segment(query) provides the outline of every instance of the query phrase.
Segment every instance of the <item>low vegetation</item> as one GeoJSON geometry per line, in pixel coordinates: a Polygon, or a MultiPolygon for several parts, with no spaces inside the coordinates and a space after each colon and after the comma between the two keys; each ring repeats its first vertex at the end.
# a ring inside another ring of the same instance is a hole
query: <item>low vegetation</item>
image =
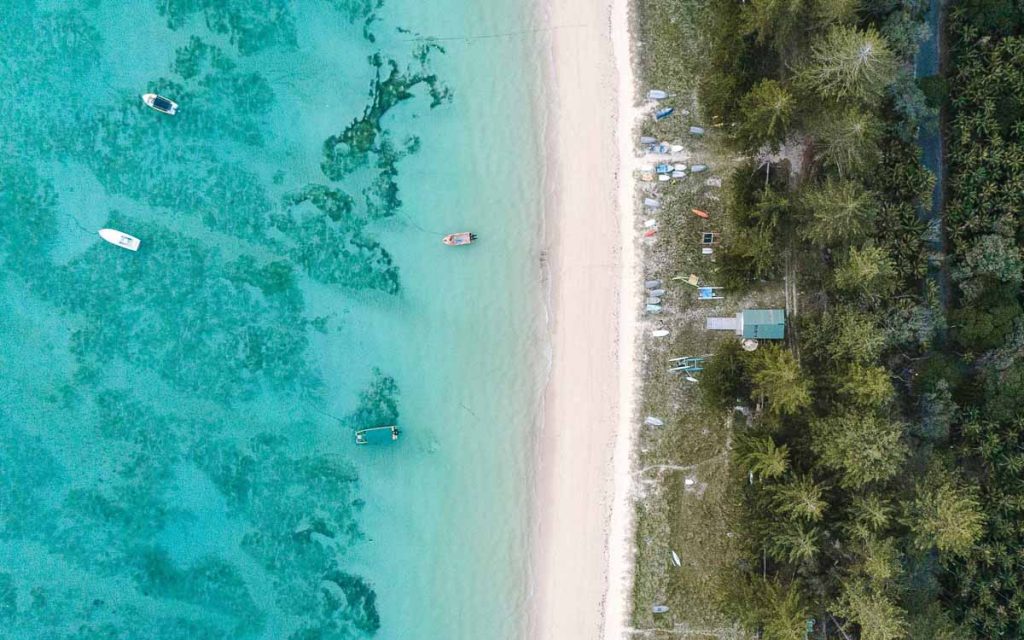
{"type": "MultiPolygon", "coordinates": [[[[672,345],[647,345],[642,410],[671,416],[662,431],[643,433],[640,468],[677,465],[686,482],[658,471],[641,482],[634,622],[638,633],[658,627],[695,637],[838,638],[873,640],[1017,637],[1024,633],[1024,571],[1019,560],[1024,512],[1024,416],[1018,408],[1024,389],[1024,312],[1021,306],[1024,173],[1024,17],[1014,3],[977,0],[949,5],[950,76],[914,80],[913,59],[926,32],[922,4],[908,0],[712,0],[700,6],[686,0],[638,0],[637,23],[644,85],[668,90],[711,133],[689,146],[726,178],[720,191],[689,183],[662,188],[669,229],[645,255],[657,273],[699,273],[702,282],[725,286],[727,301],[699,309],[681,284],[661,323],[673,327],[672,345]],[[768,305],[788,308],[787,340],[747,353],[734,338],[704,332],[703,318],[768,305]],[[934,176],[921,163],[919,137],[939,126],[941,108],[948,142],[948,201],[933,209],[934,176]],[[693,256],[698,224],[684,214],[704,201],[722,238],[712,261],[693,256]],[[696,386],[662,372],[666,355],[704,355],[711,354],[696,386]],[[668,564],[668,544],[683,557],[681,568],[668,564]],[[650,613],[657,602],[671,606],[668,615],[650,613]]],[[[647,125],[643,133],[673,139],[684,129],[671,121],[647,125]]]]}

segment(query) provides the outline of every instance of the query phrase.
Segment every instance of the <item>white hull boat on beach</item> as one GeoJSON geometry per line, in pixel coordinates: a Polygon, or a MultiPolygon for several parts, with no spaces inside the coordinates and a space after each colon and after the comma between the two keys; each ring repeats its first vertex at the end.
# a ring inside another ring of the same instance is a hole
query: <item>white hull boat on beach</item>
{"type": "Polygon", "coordinates": [[[105,228],[98,231],[101,238],[110,243],[125,249],[132,251],[137,251],[141,242],[138,238],[114,229],[109,228],[105,228]]]}
{"type": "Polygon", "coordinates": [[[144,103],[148,106],[153,109],[169,115],[175,115],[179,107],[178,104],[171,100],[157,94],[149,93],[141,96],[144,103]]]}

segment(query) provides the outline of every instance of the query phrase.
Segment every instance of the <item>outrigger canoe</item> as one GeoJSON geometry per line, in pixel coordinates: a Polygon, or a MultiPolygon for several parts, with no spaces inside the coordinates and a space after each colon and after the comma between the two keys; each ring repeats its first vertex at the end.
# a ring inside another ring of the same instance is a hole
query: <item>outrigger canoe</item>
{"type": "Polygon", "coordinates": [[[358,445],[375,444],[382,444],[398,440],[400,431],[396,426],[390,425],[388,426],[381,426],[358,430],[355,433],[355,443],[358,445]]]}
{"type": "Polygon", "coordinates": [[[443,244],[450,246],[459,246],[471,244],[477,238],[476,234],[469,232],[460,232],[447,235],[443,239],[443,244]]]}

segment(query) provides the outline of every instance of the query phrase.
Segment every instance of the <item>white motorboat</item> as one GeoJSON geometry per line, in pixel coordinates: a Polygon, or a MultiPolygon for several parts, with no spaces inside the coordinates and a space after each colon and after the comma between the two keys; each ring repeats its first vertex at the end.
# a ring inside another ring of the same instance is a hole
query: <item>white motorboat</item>
{"type": "Polygon", "coordinates": [[[149,107],[168,115],[175,115],[179,107],[178,104],[171,100],[157,94],[149,93],[141,96],[144,103],[149,107]]]}
{"type": "Polygon", "coordinates": [[[105,228],[98,231],[101,238],[112,244],[131,251],[137,251],[140,245],[140,240],[133,236],[114,229],[105,228]]]}

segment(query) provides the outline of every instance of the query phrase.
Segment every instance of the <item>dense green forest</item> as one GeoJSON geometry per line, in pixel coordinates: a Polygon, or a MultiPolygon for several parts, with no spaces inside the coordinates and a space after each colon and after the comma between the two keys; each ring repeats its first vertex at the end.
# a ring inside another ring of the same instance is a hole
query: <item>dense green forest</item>
{"type": "Polygon", "coordinates": [[[738,401],[755,409],[742,417],[733,452],[742,503],[744,561],[737,567],[725,605],[732,616],[764,638],[800,640],[810,628],[814,636],[871,640],[1024,637],[1024,414],[1017,408],[1024,391],[1024,312],[1021,305],[1024,177],[1024,15],[1012,1],[973,0],[949,3],[945,37],[949,45],[947,78],[914,79],[913,58],[927,30],[921,19],[927,6],[915,0],[711,0],[702,20],[714,43],[698,89],[704,119],[723,127],[734,151],[750,158],[728,177],[724,206],[732,232],[721,247],[715,276],[732,291],[750,290],[768,281],[799,274],[801,307],[784,344],[744,353],[734,341],[723,340],[700,381],[705,404],[729,411],[738,401]],[[923,166],[917,140],[924,127],[943,126],[948,144],[948,178],[945,223],[929,219],[934,178],[923,166]]]}

